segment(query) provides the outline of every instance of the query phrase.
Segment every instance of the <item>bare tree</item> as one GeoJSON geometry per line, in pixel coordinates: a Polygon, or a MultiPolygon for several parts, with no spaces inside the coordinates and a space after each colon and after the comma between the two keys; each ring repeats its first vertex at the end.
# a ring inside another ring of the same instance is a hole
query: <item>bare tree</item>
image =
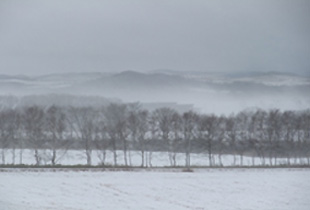
{"type": "Polygon", "coordinates": [[[145,154],[147,141],[146,136],[148,132],[149,127],[148,122],[148,112],[145,110],[138,112],[139,122],[138,137],[138,141],[140,146],[141,156],[142,157],[141,161],[141,165],[143,168],[146,164],[147,167],[147,163],[145,160],[145,154]]]}
{"type": "Polygon", "coordinates": [[[285,154],[287,158],[287,164],[290,165],[291,153],[295,150],[294,146],[295,147],[294,137],[297,130],[295,129],[296,119],[294,112],[290,111],[286,111],[282,113],[281,118],[282,127],[284,138],[284,139],[286,146],[284,149],[286,154],[285,154]]]}
{"type": "Polygon", "coordinates": [[[172,131],[172,135],[171,144],[172,144],[171,149],[171,157],[174,168],[177,164],[177,152],[179,152],[181,148],[180,149],[181,143],[182,125],[182,118],[176,111],[173,115],[171,124],[172,123],[171,127],[172,131]]]}
{"type": "MultiPolygon", "coordinates": [[[[304,154],[303,142],[304,136],[304,122],[308,121],[307,120],[307,111],[302,111],[300,112],[294,113],[295,115],[295,121],[294,128],[297,136],[296,136],[294,144],[294,164],[297,164],[298,158],[300,164],[304,164],[304,163],[303,159],[307,156],[304,154]]],[[[309,120],[309,131],[310,129],[310,118],[309,120]]]]}
{"type": "Polygon", "coordinates": [[[273,109],[275,110],[271,110],[268,112],[267,123],[267,136],[269,144],[269,148],[268,146],[269,153],[270,165],[273,165],[272,160],[274,157],[274,163],[276,166],[277,162],[277,156],[278,156],[277,152],[279,147],[280,133],[281,129],[280,118],[281,114],[279,110],[277,109],[273,109]]]}
{"type": "Polygon", "coordinates": [[[243,163],[243,159],[245,151],[249,148],[247,148],[250,138],[251,139],[249,130],[250,120],[250,114],[247,112],[244,111],[239,113],[238,114],[236,117],[238,128],[238,136],[236,144],[236,150],[240,157],[240,164],[242,167],[243,163]]]}
{"type": "Polygon", "coordinates": [[[209,166],[213,166],[215,163],[213,154],[214,144],[213,146],[216,136],[216,130],[219,122],[217,117],[214,115],[201,115],[200,117],[199,124],[198,128],[199,138],[204,148],[206,148],[208,155],[209,162],[209,166]]]}
{"type": "Polygon", "coordinates": [[[220,116],[222,117],[218,117],[218,125],[216,131],[216,136],[215,140],[217,141],[217,148],[219,163],[220,166],[223,167],[222,158],[224,143],[225,140],[226,142],[225,135],[225,120],[226,120],[224,116],[220,116]]]}
{"type": "Polygon", "coordinates": [[[134,147],[137,143],[138,139],[137,138],[139,126],[139,119],[138,114],[141,110],[141,104],[137,103],[130,103],[128,104],[127,105],[128,112],[127,121],[127,125],[130,132],[130,136],[128,139],[128,146],[129,146],[128,150],[129,164],[132,165],[131,156],[131,150],[135,149],[135,147],[134,147]]]}
{"type": "Polygon", "coordinates": [[[65,155],[68,149],[68,142],[64,140],[64,133],[66,129],[66,117],[64,113],[61,109],[61,108],[56,106],[52,106],[50,107],[49,107],[46,113],[46,126],[47,136],[50,141],[48,146],[49,146],[52,152],[51,161],[52,165],[55,165],[57,161],[58,160],[65,155]],[[62,154],[58,157],[57,154],[57,150],[61,150],[60,149],[62,150],[62,154]]]}
{"type": "Polygon", "coordinates": [[[128,125],[129,129],[131,133],[131,138],[133,142],[131,142],[136,144],[141,153],[141,167],[143,167],[146,165],[145,162],[146,140],[146,135],[148,131],[149,127],[148,126],[148,113],[146,110],[142,110],[139,104],[135,103],[136,104],[130,104],[129,110],[128,125]]]}
{"type": "Polygon", "coordinates": [[[172,141],[169,137],[170,134],[171,136],[172,128],[172,124],[174,116],[176,113],[176,111],[172,109],[168,108],[159,108],[161,109],[156,109],[153,113],[154,118],[158,123],[158,128],[161,133],[161,137],[163,141],[167,144],[168,150],[168,155],[171,167],[172,166],[174,165],[173,160],[173,139],[172,141]]]}
{"type": "Polygon", "coordinates": [[[104,113],[100,112],[100,117],[97,128],[96,133],[96,139],[95,137],[97,151],[97,155],[100,161],[100,163],[103,167],[105,165],[106,155],[107,149],[109,148],[110,142],[108,138],[107,130],[106,125],[103,119],[105,117],[101,116],[104,113]]]}
{"type": "Polygon", "coordinates": [[[90,107],[80,107],[82,108],[71,107],[70,110],[68,118],[70,124],[74,132],[76,137],[81,141],[82,141],[87,161],[87,165],[91,165],[92,161],[92,153],[94,141],[96,136],[96,132],[98,123],[98,115],[97,111],[90,107]]]}
{"type": "Polygon", "coordinates": [[[302,152],[304,157],[308,158],[307,159],[307,164],[310,165],[310,110],[307,110],[302,113],[302,124],[301,126],[303,131],[302,142],[302,148],[300,152],[302,152]]]}
{"type": "Polygon", "coordinates": [[[152,115],[149,116],[148,121],[150,137],[150,142],[152,142],[152,144],[147,148],[148,150],[148,155],[146,155],[146,166],[148,166],[152,167],[152,156],[154,148],[153,149],[153,144],[158,137],[159,135],[159,130],[160,130],[158,126],[158,122],[153,112],[152,115]]]}
{"type": "Polygon", "coordinates": [[[255,146],[257,153],[261,159],[262,165],[265,165],[265,160],[267,148],[268,146],[267,141],[266,122],[267,116],[267,112],[266,112],[262,110],[257,110],[255,114],[256,115],[257,125],[255,137],[258,141],[256,147],[255,146]]]}
{"type": "Polygon", "coordinates": [[[16,135],[18,131],[19,127],[19,116],[15,110],[5,110],[1,112],[0,113],[0,144],[2,151],[2,155],[1,153],[2,159],[2,164],[5,164],[5,154],[7,149],[11,146],[12,148],[12,159],[13,165],[15,162],[15,157],[16,139],[16,135]]]}
{"type": "Polygon", "coordinates": [[[127,124],[128,114],[127,106],[124,104],[111,104],[105,109],[104,113],[107,131],[108,134],[111,141],[114,157],[114,164],[116,167],[117,163],[117,144],[120,140],[122,142],[123,146],[124,157],[124,161],[126,166],[128,165],[127,156],[127,149],[128,145],[127,144],[128,128],[127,124]]]}
{"type": "Polygon", "coordinates": [[[195,135],[197,127],[197,123],[199,118],[197,114],[195,112],[191,111],[187,112],[185,112],[182,117],[182,124],[183,136],[185,143],[185,167],[189,170],[191,166],[190,158],[192,147],[192,142],[195,137],[195,135]]]}
{"type": "Polygon", "coordinates": [[[41,157],[39,153],[39,149],[41,149],[44,143],[44,113],[43,109],[37,106],[32,106],[24,109],[23,119],[23,123],[28,142],[30,143],[30,145],[34,150],[34,155],[36,163],[36,165],[40,165],[41,161],[41,157]]]}
{"type": "Polygon", "coordinates": [[[0,114],[0,146],[2,150],[1,153],[2,164],[5,164],[5,157],[6,149],[8,148],[9,144],[9,135],[7,131],[7,129],[6,122],[7,118],[6,114],[2,111],[0,114]]]}
{"type": "Polygon", "coordinates": [[[225,130],[226,130],[226,134],[229,140],[230,150],[233,156],[233,164],[235,167],[236,163],[236,149],[237,131],[237,125],[236,118],[233,116],[231,116],[226,119],[225,130]]]}

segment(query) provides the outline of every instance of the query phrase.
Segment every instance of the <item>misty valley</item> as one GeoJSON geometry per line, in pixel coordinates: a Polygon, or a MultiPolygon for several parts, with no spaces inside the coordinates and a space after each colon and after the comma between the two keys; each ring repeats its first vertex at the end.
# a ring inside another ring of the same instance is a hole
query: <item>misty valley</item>
{"type": "Polygon", "coordinates": [[[144,108],[153,110],[157,108],[164,107],[174,108],[181,112],[192,110],[203,113],[212,114],[223,114],[227,115],[249,109],[255,109],[260,108],[266,110],[274,109],[289,110],[303,110],[309,108],[310,100],[309,92],[310,88],[310,78],[308,74],[300,75],[290,73],[266,72],[209,73],[201,72],[187,72],[167,70],[158,70],[147,73],[143,73],[132,71],[127,71],[119,73],[74,73],[52,74],[37,76],[28,76],[18,75],[14,76],[4,75],[0,75],[0,107],[9,107],[23,105],[39,105],[48,106],[52,105],[95,106],[105,105],[110,102],[125,103],[140,102],[144,108]],[[85,99],[77,99],[81,96],[86,97],[85,99]]]}

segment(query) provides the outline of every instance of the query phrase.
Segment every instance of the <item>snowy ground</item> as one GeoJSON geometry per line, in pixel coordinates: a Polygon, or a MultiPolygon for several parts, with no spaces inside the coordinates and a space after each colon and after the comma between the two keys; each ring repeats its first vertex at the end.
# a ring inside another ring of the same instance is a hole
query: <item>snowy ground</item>
{"type": "MultiPolygon", "coordinates": [[[[84,150],[70,150],[65,153],[59,150],[57,153],[57,164],[66,165],[86,165],[86,156],[84,150]]],[[[24,149],[22,155],[22,162],[20,159],[20,150],[15,150],[15,159],[13,158],[12,151],[10,150],[5,151],[5,160],[4,164],[20,164],[21,163],[29,165],[35,165],[34,151],[29,149],[24,149]]],[[[151,165],[154,167],[170,166],[169,156],[167,152],[146,152],[145,158],[145,162],[147,162],[149,167],[151,165]]],[[[196,166],[209,166],[208,153],[201,153],[199,154],[191,154],[191,165],[196,166]]],[[[128,155],[128,164],[134,166],[141,166],[141,153],[138,151],[129,151],[127,157],[128,155]]],[[[243,156],[242,165],[247,166],[252,166],[253,164],[257,166],[262,166],[262,160],[257,157],[253,158],[248,156],[243,156]]],[[[51,164],[51,158],[52,154],[51,150],[40,150],[39,153],[42,159],[41,163],[42,165],[51,164]]],[[[97,150],[92,150],[92,165],[101,165],[102,159],[102,152],[97,150]]],[[[230,166],[234,165],[234,159],[233,155],[222,155],[221,157],[223,166],[230,166]]],[[[185,153],[176,153],[176,166],[185,166],[185,153]]],[[[113,165],[113,153],[110,151],[106,151],[105,165],[113,165]]],[[[125,165],[124,159],[124,155],[122,151],[117,151],[117,161],[118,165],[125,165]]],[[[291,164],[307,164],[307,158],[299,159],[293,159],[293,157],[290,161],[291,164]]],[[[287,164],[287,158],[277,158],[277,165],[283,164],[287,164]]],[[[213,155],[214,164],[219,166],[219,155],[213,155]]],[[[241,159],[239,155],[235,155],[236,160],[235,165],[241,165],[241,159]]],[[[269,160],[267,157],[265,160],[265,164],[270,164],[269,160]]],[[[0,163],[4,163],[1,159],[0,163]]],[[[274,165],[274,158],[273,163],[274,165]]]]}
{"type": "Polygon", "coordinates": [[[114,209],[143,209],[211,209],[256,210],[260,209],[269,210],[309,210],[310,201],[308,197],[310,190],[310,169],[201,169],[192,173],[170,172],[94,172],[90,171],[78,172],[53,172],[49,170],[41,170],[37,172],[25,171],[18,169],[7,169],[0,172],[0,209],[6,210],[15,209],[35,210],[50,209],[114,209]]]}

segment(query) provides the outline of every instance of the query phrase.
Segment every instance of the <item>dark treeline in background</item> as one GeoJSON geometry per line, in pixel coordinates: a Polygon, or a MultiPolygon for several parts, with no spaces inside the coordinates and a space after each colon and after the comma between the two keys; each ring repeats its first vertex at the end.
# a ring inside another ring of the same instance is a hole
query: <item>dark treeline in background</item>
{"type": "Polygon", "coordinates": [[[297,164],[310,165],[310,110],[299,111],[261,110],[244,111],[228,116],[218,116],[211,114],[199,114],[192,111],[185,112],[181,114],[171,108],[160,108],[150,112],[141,108],[140,104],[136,103],[126,104],[112,103],[103,107],[43,106],[34,105],[25,107],[9,108],[3,108],[0,112],[0,143],[2,164],[6,164],[6,156],[8,149],[13,153],[13,164],[23,164],[23,150],[32,149],[36,165],[42,164],[42,158],[39,150],[49,150],[51,155],[48,162],[54,166],[65,154],[69,150],[84,150],[86,157],[86,165],[92,165],[92,151],[100,152],[100,159],[104,166],[107,151],[113,152],[113,165],[118,166],[118,151],[123,151],[124,165],[131,166],[132,151],[138,151],[141,155],[141,167],[152,167],[151,157],[152,152],[159,151],[167,152],[171,166],[177,166],[176,154],[183,153],[185,158],[185,167],[191,167],[191,154],[206,153],[206,166],[223,166],[222,155],[230,154],[233,158],[232,165],[243,166],[243,156],[252,156],[252,164],[255,165],[255,159],[259,158],[262,165],[274,166],[278,164],[277,159],[284,158],[287,165],[297,164]]]}

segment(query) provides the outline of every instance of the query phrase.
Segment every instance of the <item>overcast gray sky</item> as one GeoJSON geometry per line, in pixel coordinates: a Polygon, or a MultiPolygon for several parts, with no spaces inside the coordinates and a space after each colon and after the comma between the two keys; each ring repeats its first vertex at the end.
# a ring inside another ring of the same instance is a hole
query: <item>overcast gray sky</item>
{"type": "Polygon", "coordinates": [[[0,74],[40,74],[60,72],[115,71],[131,70],[146,71],[157,69],[169,69],[189,71],[281,71],[302,73],[310,70],[310,0],[304,0],[166,0],[84,0],[0,0],[0,74]]]}

